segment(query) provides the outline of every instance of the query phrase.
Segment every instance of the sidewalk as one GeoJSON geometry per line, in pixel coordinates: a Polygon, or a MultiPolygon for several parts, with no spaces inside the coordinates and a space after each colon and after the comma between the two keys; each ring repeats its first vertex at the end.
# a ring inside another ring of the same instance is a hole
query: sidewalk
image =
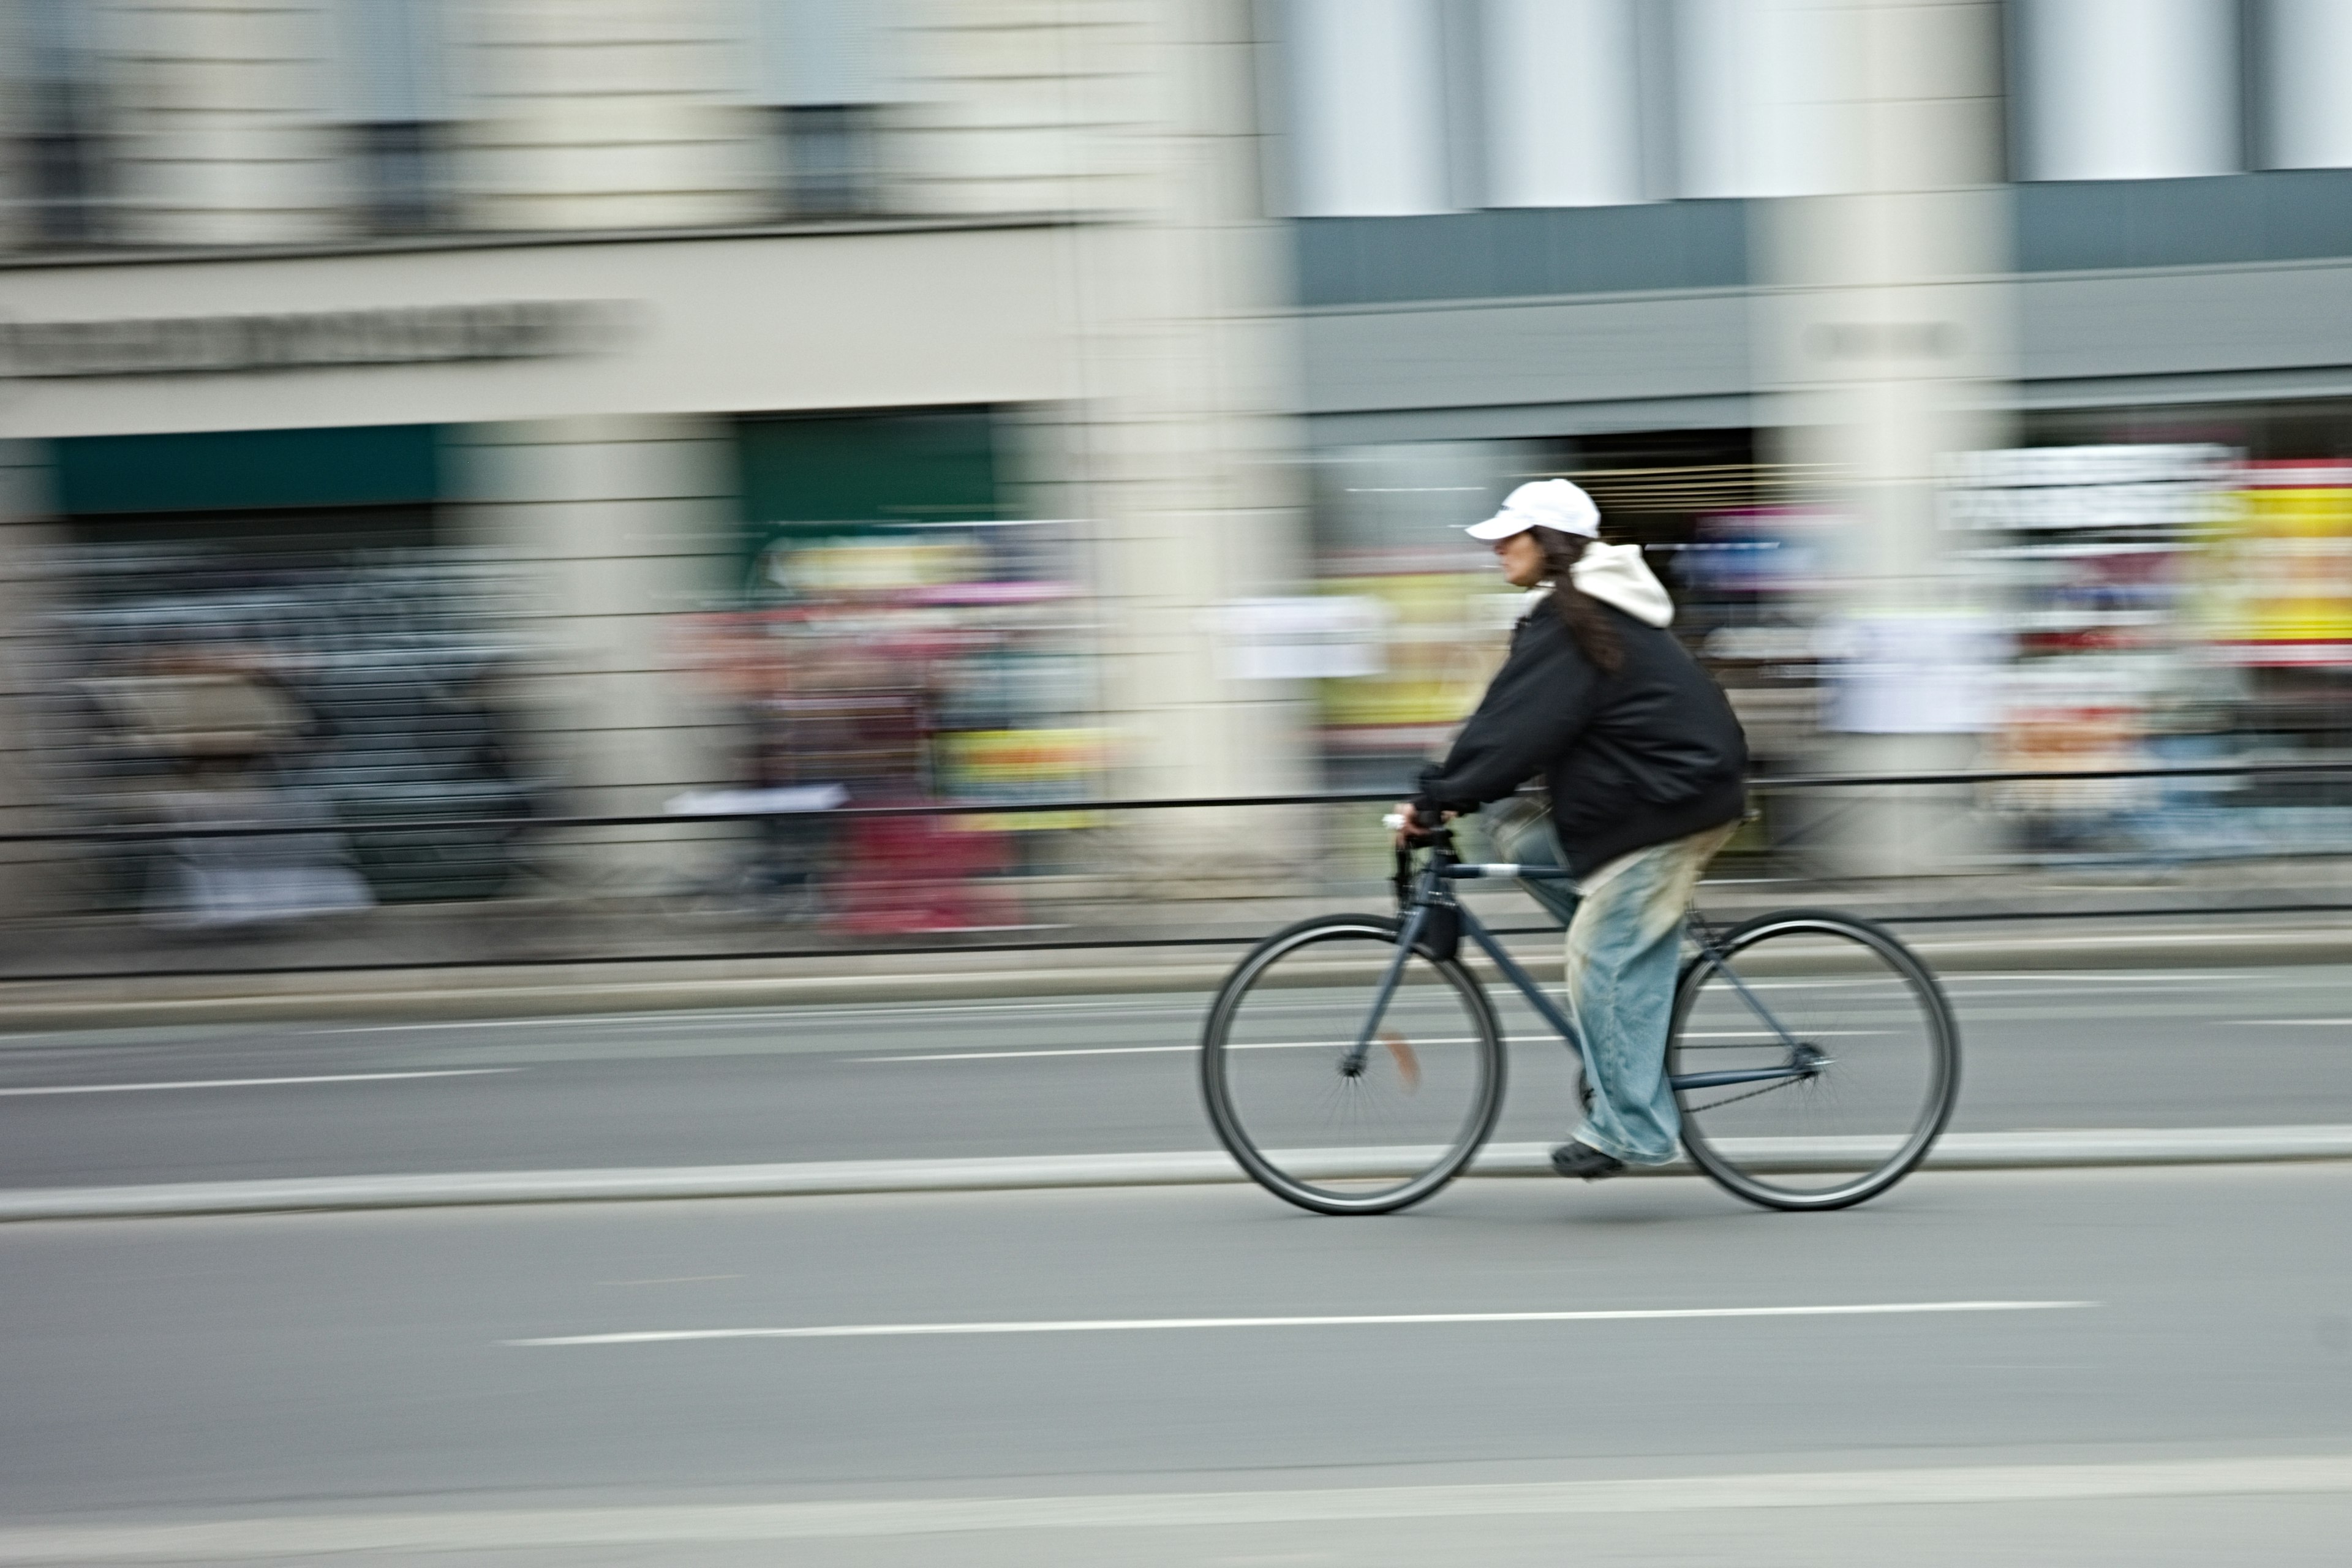
{"type": "MultiPolygon", "coordinates": [[[[812,1163],[731,1166],[436,1173],[0,1191],[0,1224],[37,1220],[149,1217],[559,1203],[614,1202],[1236,1184],[1248,1178],[1224,1152],[812,1163]]],[[[1952,1133],[1939,1139],[1924,1169],[1989,1171],[2171,1164],[2260,1163],[2352,1160],[2352,1126],[2304,1126],[1952,1133]]],[[[1553,1176],[1546,1144],[1515,1143],[1486,1147],[1470,1168],[1473,1176],[1553,1176]]],[[[1400,1174],[1426,1151],[1365,1149],[1327,1161],[1320,1174],[1328,1179],[1400,1174]]],[[[1805,1169],[1826,1141],[1748,1140],[1750,1159],[1769,1148],[1782,1168],[1805,1169]]],[[[1643,1177],[1696,1174],[1686,1159],[1631,1173],[1643,1177]]]]}
{"type": "MultiPolygon", "coordinates": [[[[539,1016],[699,1008],[855,1004],[1213,990],[1247,946],[1247,936],[1213,945],[1071,949],[1027,953],[944,949],[792,959],[725,959],[257,973],[0,983],[0,1031],[320,1019],[379,1020],[539,1016]]],[[[1899,929],[1918,952],[1942,973],[2352,963],[2352,915],[2328,917],[2014,921],[1988,925],[1909,925],[1899,929]]],[[[1557,948],[1545,936],[1517,936],[1510,944],[1541,973],[1557,948]]]]}
{"type": "MultiPolygon", "coordinates": [[[[124,918],[23,924],[0,932],[0,1031],[322,1018],[455,1018],[1213,989],[1252,941],[1312,913],[1387,909],[1386,886],[1368,883],[1314,897],[1121,899],[1032,889],[1024,927],[905,938],[848,952],[848,939],[748,913],[683,918],[673,910],[517,900],[380,909],[361,919],[202,942],[159,935],[124,918]],[[986,951],[1011,943],[1043,944],[1026,952],[986,951]]],[[[2194,868],[2161,879],[2014,873],[1883,883],[1723,879],[1702,888],[1701,908],[1720,922],[1778,907],[1833,907],[1889,921],[1938,970],[1962,972],[2352,963],[2352,913],[2262,914],[2265,904],[2352,901],[2352,867],[2316,860],[2194,868]],[[2021,910],[2069,918],[1976,920],[2021,910]]],[[[1471,895],[1484,917],[1499,928],[1540,928],[1547,919],[1517,890],[1482,884],[1471,895]]],[[[1530,929],[1507,940],[1542,973],[1554,939],[1530,929]]]]}

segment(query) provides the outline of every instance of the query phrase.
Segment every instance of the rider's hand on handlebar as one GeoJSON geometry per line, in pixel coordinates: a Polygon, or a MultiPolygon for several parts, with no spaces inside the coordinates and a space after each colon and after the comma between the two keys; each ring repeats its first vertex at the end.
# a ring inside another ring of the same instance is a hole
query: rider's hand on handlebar
{"type": "MultiPolygon", "coordinates": [[[[1425,840],[1438,824],[1425,822],[1417,817],[1413,805],[1409,803],[1401,803],[1382,821],[1392,829],[1394,846],[1399,849],[1406,849],[1425,840]]],[[[1439,822],[1450,820],[1457,814],[1446,811],[1439,822]]]]}

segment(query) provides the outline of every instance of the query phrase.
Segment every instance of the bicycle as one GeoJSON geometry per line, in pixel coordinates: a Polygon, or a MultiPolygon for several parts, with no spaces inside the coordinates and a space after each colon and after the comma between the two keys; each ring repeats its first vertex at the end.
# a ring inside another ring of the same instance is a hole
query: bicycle
{"type": "MultiPolygon", "coordinates": [[[[1392,1213],[1429,1198],[1471,1164],[1500,1115],[1505,1082],[1504,1037],[1485,987],[1458,954],[1463,938],[1474,944],[1580,1061],[1585,1046],[1575,1023],[1454,893],[1455,883],[1499,878],[1574,881],[1559,868],[1459,861],[1449,829],[1433,833],[1417,869],[1411,850],[1397,851],[1397,915],[1333,914],[1301,921],[1262,941],[1224,980],[1206,1020],[1201,1058],[1202,1089],[1215,1133],[1253,1180],[1290,1203],[1326,1215],[1392,1213]],[[1360,1018],[1346,1038],[1316,1037],[1315,1018],[1360,1018]]],[[[1853,1205],[1885,1192],[1922,1163],[1949,1118],[1958,1086],[1958,1030],[1935,974],[1892,933],[1867,920],[1834,911],[1793,908],[1718,929],[1693,911],[1685,929],[1696,950],[1678,974],[1666,1059],[1688,1159],[1729,1193],[1774,1210],[1828,1210],[1853,1205]]]]}

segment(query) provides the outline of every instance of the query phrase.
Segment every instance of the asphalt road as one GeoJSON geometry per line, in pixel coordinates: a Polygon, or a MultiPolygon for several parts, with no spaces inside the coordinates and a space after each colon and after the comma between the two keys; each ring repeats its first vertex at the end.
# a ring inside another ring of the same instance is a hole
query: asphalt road
{"type": "MultiPolygon", "coordinates": [[[[1167,1151],[1212,1147],[1194,1089],[1192,1049],[1207,998],[1160,993],[1133,996],[331,1027],[163,1028],[0,1037],[0,1188],[327,1175],[1167,1151]]],[[[2352,1122],[2352,968],[1956,975],[1947,983],[1963,1023],[1966,1068],[1957,1131],[2352,1122]]],[[[1574,1083],[1564,1051],[1528,1032],[1523,1007],[1502,1140],[1557,1137],[1570,1121],[1574,1083]]]]}
{"type": "Polygon", "coordinates": [[[1409,1216],[1316,1220],[1244,1187],[848,1198],[31,1225],[0,1228],[0,1562],[327,1561],[329,1544],[398,1563],[1551,1563],[1561,1560],[1777,1563],[2337,1563],[2352,1530],[2352,1164],[1921,1176],[1871,1207],[1827,1216],[1758,1213],[1697,1183],[1465,1182],[1409,1216]],[[668,1338],[685,1332],[814,1329],[822,1334],[668,1338]],[[1464,1321],[1496,1312],[1614,1316],[1464,1321]]]}

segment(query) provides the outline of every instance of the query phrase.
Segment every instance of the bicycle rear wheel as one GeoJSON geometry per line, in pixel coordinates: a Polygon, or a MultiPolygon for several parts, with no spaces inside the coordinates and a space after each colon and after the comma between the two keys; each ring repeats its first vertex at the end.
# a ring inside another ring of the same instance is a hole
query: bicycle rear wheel
{"type": "Polygon", "coordinates": [[[1215,1133],[1254,1180],[1294,1205],[1328,1215],[1396,1211],[1428,1196],[1462,1171],[1489,1133],[1500,1107],[1505,1073],[1500,1032],[1483,988],[1459,963],[1417,950],[1408,956],[1369,1052],[1353,1071],[1349,1060],[1398,942],[1400,921],[1378,916],[1333,916],[1304,921],[1265,940],[1235,968],[1217,995],[1205,1026],[1201,1064],[1203,1096],[1215,1133]]]}
{"type": "Polygon", "coordinates": [[[1797,1069],[1791,1076],[1676,1087],[1685,1151],[1713,1180],[1747,1200],[1778,1209],[1830,1209],[1858,1204],[1891,1187],[1923,1160],[1952,1112],[1958,1082],[1958,1029],[1933,973],[1890,932],[1866,921],[1829,911],[1789,910],[1759,917],[1733,929],[1685,968],[1678,986],[1667,1068],[1675,1079],[1797,1069]]]}

